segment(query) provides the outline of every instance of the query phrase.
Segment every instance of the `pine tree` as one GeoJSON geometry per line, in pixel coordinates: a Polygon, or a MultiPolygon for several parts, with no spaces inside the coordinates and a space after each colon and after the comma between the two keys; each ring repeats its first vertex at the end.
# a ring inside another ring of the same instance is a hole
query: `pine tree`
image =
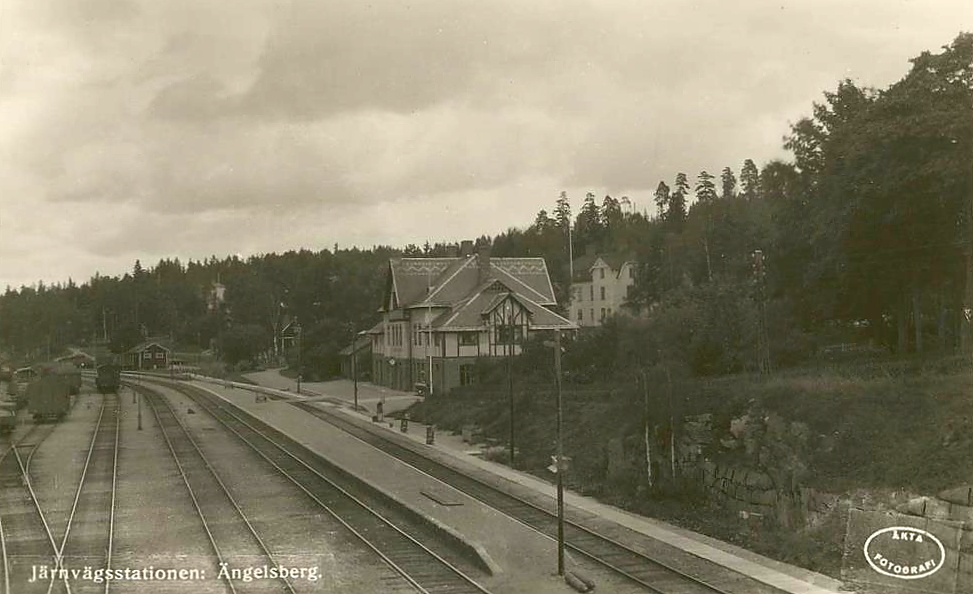
{"type": "Polygon", "coordinates": [[[664,220],[669,207],[669,204],[671,199],[669,186],[664,181],[660,181],[654,193],[654,200],[657,207],[657,212],[659,220],[664,220]]]}
{"type": "Polygon", "coordinates": [[[575,222],[576,240],[579,244],[585,245],[592,244],[598,245],[601,239],[603,228],[601,222],[600,210],[595,200],[595,195],[590,192],[586,194],[585,200],[575,222]]]}
{"type": "Polygon", "coordinates": [[[685,173],[680,173],[677,174],[674,186],[675,188],[671,196],[669,206],[666,217],[667,222],[679,229],[686,218],[687,208],[686,204],[689,187],[688,179],[685,173]]]}
{"type": "Polygon", "coordinates": [[[750,159],[746,159],[741,170],[740,182],[741,184],[742,196],[749,200],[757,198],[759,190],[759,172],[754,162],[750,159]]]}
{"type": "Polygon", "coordinates": [[[550,217],[546,209],[541,209],[538,213],[532,226],[535,231],[541,234],[556,226],[556,221],[550,217]]]}
{"type": "Polygon", "coordinates": [[[714,202],[717,196],[714,181],[714,176],[704,170],[699,173],[697,180],[697,184],[695,189],[697,201],[704,204],[714,202]]]}
{"type": "Polygon", "coordinates": [[[610,234],[612,229],[616,229],[623,216],[620,202],[609,195],[606,195],[601,205],[600,216],[602,225],[610,234]]]}
{"type": "Polygon", "coordinates": [[[736,195],[736,190],[737,180],[732,170],[728,167],[724,167],[721,174],[721,190],[722,188],[721,198],[725,200],[732,198],[736,195]]]}
{"type": "Polygon", "coordinates": [[[566,231],[571,223],[572,213],[566,191],[561,191],[554,210],[554,218],[558,226],[566,231]]]}

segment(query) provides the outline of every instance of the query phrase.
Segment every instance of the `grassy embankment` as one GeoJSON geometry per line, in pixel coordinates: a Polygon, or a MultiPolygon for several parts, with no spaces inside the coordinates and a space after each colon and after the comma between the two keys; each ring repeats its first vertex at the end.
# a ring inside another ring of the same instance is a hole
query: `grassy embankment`
{"type": "MultiPolygon", "coordinates": [[[[679,415],[713,414],[713,445],[706,454],[731,459],[733,454],[720,451],[719,440],[729,436],[729,423],[755,403],[789,421],[807,424],[811,437],[802,461],[807,468],[802,484],[841,497],[842,504],[813,527],[795,531],[768,525],[756,529],[688,488],[671,486],[645,490],[640,449],[642,424],[640,392],[614,389],[609,395],[589,386],[573,394],[568,386],[564,409],[566,454],[574,458],[574,470],[567,478],[572,488],[606,502],[741,545],[763,554],[835,576],[839,573],[846,512],[850,502],[893,503],[911,495],[933,495],[943,489],[973,482],[973,371],[967,361],[953,358],[848,366],[841,368],[792,370],[769,377],[737,376],[684,382],[673,386],[673,408],[679,415]],[[621,476],[607,477],[606,444],[611,438],[621,438],[628,461],[621,476]]],[[[464,424],[478,425],[487,439],[505,442],[509,431],[508,403],[501,390],[490,396],[467,398],[430,398],[412,411],[413,417],[431,421],[443,429],[459,431],[464,424]]],[[[546,471],[553,444],[553,411],[550,394],[534,389],[519,392],[515,398],[519,460],[515,466],[549,479],[546,471]]],[[[652,406],[662,412],[659,421],[665,424],[664,390],[654,387],[652,406]]]]}

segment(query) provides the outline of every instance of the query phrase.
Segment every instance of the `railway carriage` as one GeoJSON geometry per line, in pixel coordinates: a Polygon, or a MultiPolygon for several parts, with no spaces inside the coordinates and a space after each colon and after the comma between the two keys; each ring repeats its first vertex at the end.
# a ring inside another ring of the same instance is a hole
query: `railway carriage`
{"type": "Polygon", "coordinates": [[[97,366],[97,373],[95,382],[97,391],[102,394],[113,393],[117,393],[120,385],[121,369],[119,365],[112,363],[105,363],[97,366]]]}

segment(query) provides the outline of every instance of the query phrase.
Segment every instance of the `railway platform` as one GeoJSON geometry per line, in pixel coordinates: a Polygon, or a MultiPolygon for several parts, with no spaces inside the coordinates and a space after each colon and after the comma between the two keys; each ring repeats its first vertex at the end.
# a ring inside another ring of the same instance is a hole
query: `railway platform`
{"type": "MultiPolygon", "coordinates": [[[[565,492],[566,513],[598,531],[634,548],[652,548],[644,545],[648,542],[660,543],[750,577],[778,591],[796,594],[828,594],[840,591],[841,583],[830,577],[770,559],[733,545],[656,520],[636,515],[571,492],[565,492]]],[[[396,439],[409,439],[423,446],[440,458],[449,457],[449,463],[487,482],[498,483],[522,497],[551,501],[555,495],[554,486],[535,477],[483,459],[475,447],[463,442],[460,437],[443,432],[437,433],[433,446],[426,445],[426,426],[411,421],[408,432],[400,432],[399,423],[372,423],[365,414],[352,411],[350,407],[335,406],[334,398],[315,398],[315,406],[338,412],[358,424],[380,431],[396,439]]],[[[435,502],[435,493],[421,493],[405,502],[467,534],[484,535],[484,530],[477,531],[475,522],[470,525],[457,524],[455,515],[435,502]]],[[[252,393],[233,389],[216,391],[233,393],[221,395],[239,403],[250,412],[260,408],[248,406],[254,401],[252,393]]],[[[401,469],[375,473],[379,487],[387,487],[389,476],[398,474],[401,469]]],[[[502,550],[509,545],[509,534],[501,542],[483,543],[488,551],[502,550]]],[[[332,437],[348,439],[340,430],[323,423],[332,437]]],[[[353,455],[347,461],[349,468],[364,468],[353,455]]],[[[274,407],[296,408],[277,402],[274,407]]],[[[416,495],[415,491],[405,490],[406,495],[416,495]]],[[[436,488],[453,491],[441,484],[436,488]]],[[[457,491],[459,498],[467,497],[457,491]]],[[[264,413],[272,407],[264,407],[264,413]]],[[[290,421],[302,423],[295,418],[290,421]]]]}
{"type": "MultiPolygon", "coordinates": [[[[737,546],[661,521],[631,513],[566,490],[565,495],[566,510],[587,518],[590,524],[620,540],[636,543],[642,536],[663,542],[699,557],[749,576],[785,592],[796,594],[829,594],[841,590],[841,582],[828,576],[774,560],[737,546]]],[[[454,459],[455,463],[476,469],[479,477],[492,474],[495,480],[508,483],[552,499],[556,496],[554,485],[528,474],[482,458],[477,448],[464,442],[461,437],[447,432],[437,432],[431,448],[454,459]]],[[[400,432],[399,423],[369,424],[374,428],[402,437],[406,437],[419,444],[426,445],[426,426],[410,420],[408,432],[400,432]]],[[[349,380],[308,385],[314,394],[340,400],[348,400],[349,380]]],[[[395,392],[367,383],[359,383],[359,393],[375,399],[382,390],[387,402],[391,396],[404,401],[411,394],[395,392]]],[[[275,388],[286,387],[288,380],[272,370],[251,378],[259,384],[275,388]]],[[[354,412],[351,408],[334,407],[342,413],[361,422],[369,422],[364,414],[354,412]]]]}
{"type": "MultiPolygon", "coordinates": [[[[841,589],[841,582],[828,576],[774,560],[742,548],[668,523],[632,513],[567,490],[565,494],[566,512],[588,518],[590,524],[618,539],[628,542],[637,542],[640,535],[650,537],[717,564],[755,578],[778,589],[795,594],[835,594],[841,589]]],[[[534,476],[482,458],[481,451],[462,440],[462,436],[436,431],[433,446],[426,444],[426,425],[410,421],[408,431],[403,433],[397,420],[395,423],[371,424],[375,428],[432,448],[455,459],[458,464],[472,467],[480,471],[476,476],[483,478],[484,472],[495,476],[497,481],[511,483],[554,500],[557,487],[534,476]]],[[[349,417],[364,420],[363,416],[345,408],[338,410],[349,417]]]]}
{"type": "MultiPolygon", "coordinates": [[[[321,421],[284,401],[269,400],[258,402],[253,392],[209,382],[190,382],[195,386],[231,402],[334,464],[350,471],[361,480],[384,492],[479,550],[484,563],[491,567],[491,574],[481,579],[490,592],[530,592],[564,594],[571,591],[556,573],[556,543],[501,513],[374,448],[338,428],[321,421]]],[[[603,591],[635,594],[644,591],[624,578],[591,566],[585,561],[573,560],[573,568],[595,579],[603,591]]],[[[333,404],[321,403],[325,407],[340,408],[333,404]]]]}

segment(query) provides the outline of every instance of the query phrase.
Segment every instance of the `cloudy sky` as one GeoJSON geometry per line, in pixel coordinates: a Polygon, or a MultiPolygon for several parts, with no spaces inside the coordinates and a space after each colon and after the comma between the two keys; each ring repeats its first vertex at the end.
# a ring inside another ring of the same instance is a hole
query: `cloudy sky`
{"type": "Polygon", "coordinates": [[[457,240],[527,224],[565,189],[576,207],[586,191],[630,196],[641,209],[659,180],[743,163],[785,157],[780,142],[788,127],[843,78],[882,88],[906,74],[909,58],[948,43],[961,31],[973,29],[969,0],[793,0],[730,2],[723,0],[440,0],[360,2],[317,0],[0,0],[0,287],[124,273],[138,257],[147,266],[164,257],[196,258],[326,247],[457,240]]]}

